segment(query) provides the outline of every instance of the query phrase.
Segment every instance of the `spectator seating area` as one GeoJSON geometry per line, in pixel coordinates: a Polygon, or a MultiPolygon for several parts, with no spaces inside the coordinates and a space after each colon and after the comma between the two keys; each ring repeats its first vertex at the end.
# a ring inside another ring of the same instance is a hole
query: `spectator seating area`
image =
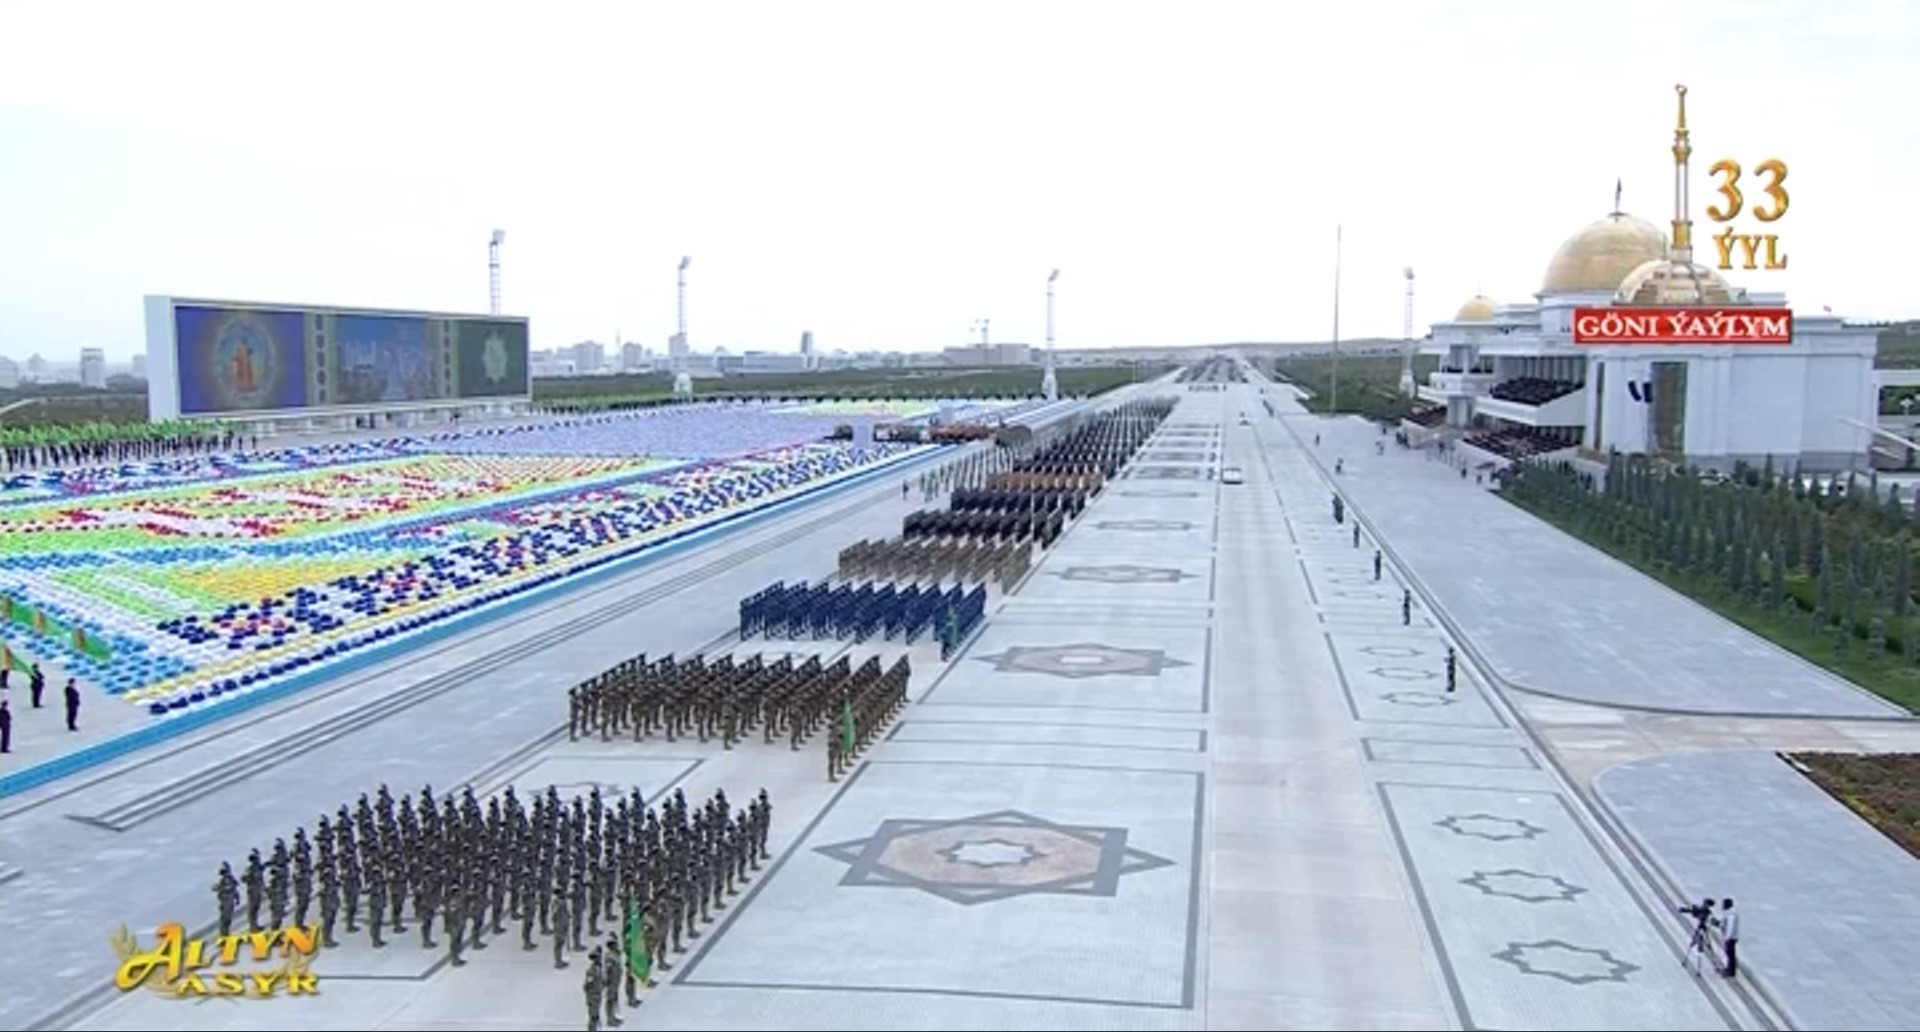
{"type": "Polygon", "coordinates": [[[1406,421],[1422,427],[1431,428],[1440,426],[1445,423],[1447,412],[1446,407],[1437,405],[1413,410],[1405,417],[1406,421]]]}
{"type": "Polygon", "coordinates": [[[1463,443],[1505,458],[1517,461],[1576,446],[1577,441],[1565,439],[1551,432],[1523,426],[1518,426],[1494,431],[1467,435],[1463,443]]]}
{"type": "Polygon", "coordinates": [[[1535,406],[1543,405],[1580,389],[1581,384],[1569,381],[1553,380],[1535,377],[1516,377],[1497,384],[1491,388],[1490,395],[1494,399],[1535,406]]]}

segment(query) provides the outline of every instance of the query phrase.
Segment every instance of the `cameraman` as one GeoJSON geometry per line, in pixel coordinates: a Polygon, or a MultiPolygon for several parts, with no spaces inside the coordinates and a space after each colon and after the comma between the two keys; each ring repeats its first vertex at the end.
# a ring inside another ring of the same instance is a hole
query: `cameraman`
{"type": "Polygon", "coordinates": [[[1723,974],[1731,979],[1737,975],[1737,944],[1739,936],[1739,917],[1734,911],[1734,902],[1730,897],[1721,901],[1722,914],[1718,921],[1725,949],[1726,963],[1723,974]]]}
{"type": "Polygon", "coordinates": [[[1687,946],[1688,956],[1695,959],[1707,955],[1709,946],[1708,931],[1714,919],[1713,914],[1714,900],[1710,896],[1697,905],[1679,907],[1677,912],[1694,920],[1694,926],[1687,946]]]}

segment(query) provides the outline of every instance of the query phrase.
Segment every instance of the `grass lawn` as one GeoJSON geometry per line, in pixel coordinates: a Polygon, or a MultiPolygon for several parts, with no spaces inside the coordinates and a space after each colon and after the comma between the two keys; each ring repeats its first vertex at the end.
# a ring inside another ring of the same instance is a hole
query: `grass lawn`
{"type": "Polygon", "coordinates": [[[1790,757],[1809,770],[1811,779],[1913,855],[1920,859],[1920,753],[1864,755],[1824,753],[1797,753],[1790,757]]]}
{"type": "Polygon", "coordinates": [[[1718,585],[1686,573],[1658,569],[1597,534],[1584,533],[1528,506],[1519,507],[1656,579],[1754,633],[1910,711],[1920,713],[1920,669],[1905,654],[1874,652],[1863,639],[1851,638],[1845,651],[1836,655],[1833,630],[1813,630],[1810,614],[1800,609],[1788,613],[1723,591],[1718,585]]]}

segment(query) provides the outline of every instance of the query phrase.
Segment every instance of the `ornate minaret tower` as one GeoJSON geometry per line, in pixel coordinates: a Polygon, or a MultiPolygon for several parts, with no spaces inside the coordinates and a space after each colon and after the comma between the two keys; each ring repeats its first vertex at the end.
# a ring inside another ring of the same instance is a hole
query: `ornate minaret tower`
{"type": "Polygon", "coordinates": [[[1687,89],[1684,85],[1675,85],[1678,102],[1677,122],[1672,150],[1675,167],[1674,197],[1675,208],[1672,226],[1671,261],[1682,264],[1692,264],[1691,223],[1688,185],[1691,148],[1686,120],[1685,102],[1687,89]]]}

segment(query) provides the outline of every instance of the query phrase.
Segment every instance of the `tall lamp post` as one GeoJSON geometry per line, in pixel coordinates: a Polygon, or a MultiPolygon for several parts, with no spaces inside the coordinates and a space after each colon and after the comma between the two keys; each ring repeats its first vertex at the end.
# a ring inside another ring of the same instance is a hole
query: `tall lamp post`
{"type": "Polygon", "coordinates": [[[675,395],[684,398],[692,395],[692,383],[690,373],[686,368],[686,360],[689,350],[687,335],[686,296],[686,272],[690,264],[690,256],[683,256],[679,263],[677,273],[677,333],[670,347],[674,377],[673,390],[675,395]]]}
{"type": "Polygon", "coordinates": [[[1415,274],[1412,267],[1406,267],[1404,271],[1406,286],[1403,331],[1403,365],[1400,382],[1401,393],[1410,398],[1414,396],[1416,391],[1413,368],[1414,340],[1412,336],[1414,323],[1414,290],[1415,274]]]}
{"type": "Polygon", "coordinates": [[[1045,353],[1042,389],[1043,398],[1049,402],[1058,400],[1058,390],[1054,346],[1054,285],[1060,272],[1057,268],[1050,272],[1046,282],[1046,324],[1045,353]]]}
{"type": "Polygon", "coordinates": [[[1339,331],[1341,263],[1342,251],[1342,227],[1336,226],[1336,262],[1334,284],[1334,292],[1330,402],[1328,411],[1330,415],[1337,414],[1339,409],[1339,374],[1340,344],[1339,331]]]}
{"type": "Polygon", "coordinates": [[[489,247],[489,270],[490,314],[497,317],[502,313],[500,250],[505,238],[504,230],[496,229],[491,232],[489,247]]]}

